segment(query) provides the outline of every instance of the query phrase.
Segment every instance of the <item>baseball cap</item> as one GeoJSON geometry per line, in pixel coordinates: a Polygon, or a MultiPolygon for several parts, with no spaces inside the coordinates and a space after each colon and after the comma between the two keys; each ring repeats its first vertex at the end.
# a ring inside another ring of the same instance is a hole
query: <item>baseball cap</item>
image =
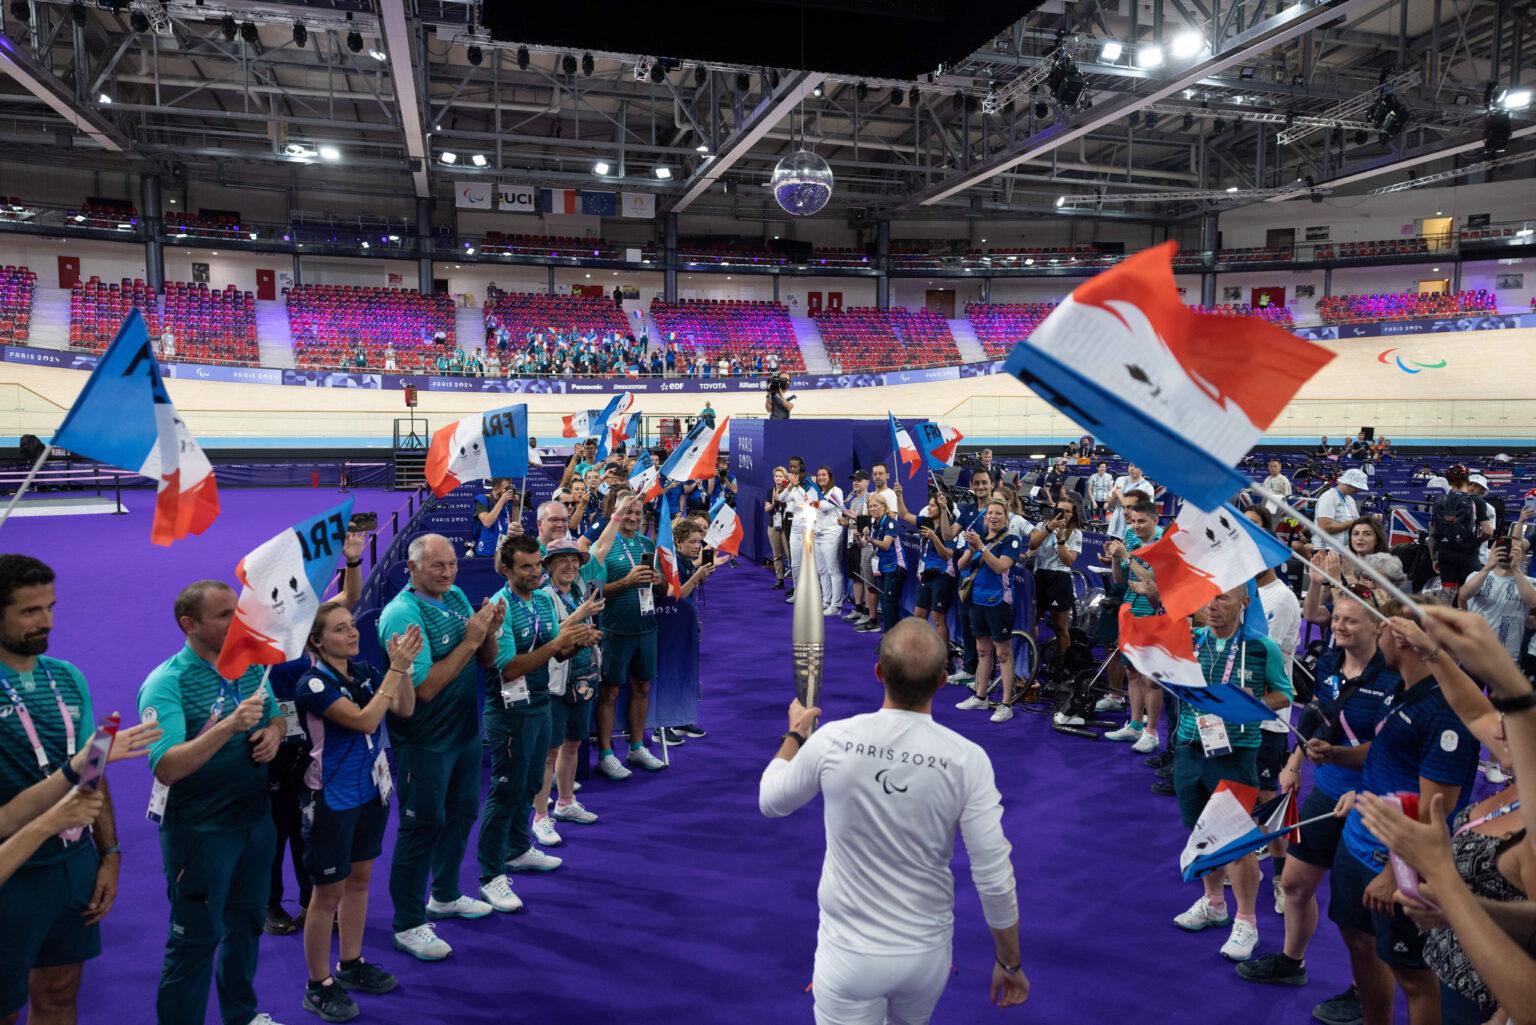
{"type": "Polygon", "coordinates": [[[590,554],[581,550],[576,539],[572,537],[558,538],[548,544],[542,561],[546,563],[555,556],[570,554],[578,556],[578,565],[584,565],[590,560],[590,554]]]}
{"type": "Polygon", "coordinates": [[[1348,485],[1363,491],[1370,491],[1370,481],[1362,470],[1355,467],[1344,472],[1338,479],[1339,484],[1348,485]]]}
{"type": "Polygon", "coordinates": [[[857,481],[862,480],[868,481],[871,478],[867,471],[861,469],[854,471],[849,480],[857,481]]]}
{"type": "Polygon", "coordinates": [[[1468,483],[1477,485],[1483,488],[1485,492],[1489,489],[1489,483],[1486,477],[1481,474],[1473,473],[1468,478],[1468,483]]]}

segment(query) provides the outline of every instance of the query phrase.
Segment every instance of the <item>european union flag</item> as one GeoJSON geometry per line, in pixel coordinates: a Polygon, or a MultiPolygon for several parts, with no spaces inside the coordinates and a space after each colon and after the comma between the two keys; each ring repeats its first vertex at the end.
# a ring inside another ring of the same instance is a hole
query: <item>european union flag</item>
{"type": "Polygon", "coordinates": [[[612,192],[603,192],[581,191],[581,214],[589,216],[617,216],[617,194],[612,192]]]}

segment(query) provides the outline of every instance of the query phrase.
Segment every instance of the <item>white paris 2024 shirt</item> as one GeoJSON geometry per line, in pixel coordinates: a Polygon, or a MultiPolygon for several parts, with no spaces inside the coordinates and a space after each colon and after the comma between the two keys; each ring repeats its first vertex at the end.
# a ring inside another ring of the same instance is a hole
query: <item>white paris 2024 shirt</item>
{"type": "Polygon", "coordinates": [[[926,951],[949,946],[953,929],[954,884],[950,868],[957,825],[962,833],[987,924],[1004,929],[1019,919],[1009,845],[1001,829],[1002,807],[990,761],[981,747],[933,721],[930,715],[889,708],[822,725],[792,761],[772,760],[760,780],[760,809],[767,817],[784,817],[824,792],[827,847],[818,894],[820,920],[818,941],[852,952],[883,954],[926,951]]]}

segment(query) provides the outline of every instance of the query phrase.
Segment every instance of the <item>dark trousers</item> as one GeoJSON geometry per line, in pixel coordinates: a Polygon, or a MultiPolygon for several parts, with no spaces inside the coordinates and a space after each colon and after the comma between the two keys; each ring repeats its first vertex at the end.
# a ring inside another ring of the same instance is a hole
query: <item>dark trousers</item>
{"type": "Polygon", "coordinates": [[[281,903],[284,893],[283,869],[285,852],[290,855],[299,890],[300,906],[307,909],[312,890],[312,882],[303,865],[305,846],[303,838],[300,799],[304,794],[303,778],[310,759],[310,745],[303,743],[284,743],[269,766],[269,799],[272,820],[276,831],[275,849],[271,865],[268,905],[274,907],[281,903]]]}
{"type": "Polygon", "coordinates": [[[882,591],[880,603],[882,630],[887,631],[893,628],[902,616],[901,595],[907,571],[899,567],[891,571],[882,573],[879,580],[882,591]]]}
{"type": "Polygon", "coordinates": [[[974,634],[971,625],[969,612],[970,606],[968,602],[964,602],[957,599],[957,605],[963,653],[963,660],[962,667],[964,672],[973,675],[977,672],[979,655],[974,634]]]}
{"type": "Polygon", "coordinates": [[[548,707],[544,706],[516,715],[501,715],[485,724],[486,737],[491,756],[491,780],[485,796],[476,855],[482,884],[506,872],[505,861],[521,856],[530,849],[529,822],[535,800],[542,795],[545,764],[552,734],[548,707]]]}
{"type": "Polygon", "coordinates": [[[159,1025],[181,1025],[205,1020],[210,980],[216,982],[221,1021],[226,1025],[247,1025],[256,1014],[254,982],[268,888],[268,874],[275,844],[275,831],[271,820],[264,818],[248,829],[206,834],[183,828],[161,829],[160,838],[171,913],[170,926],[156,997],[156,1014],[159,1025]]]}
{"type": "Polygon", "coordinates": [[[456,749],[448,752],[427,751],[406,743],[396,748],[397,800],[401,819],[390,869],[389,888],[394,910],[392,928],[397,933],[426,923],[425,899],[429,889],[432,897],[448,903],[462,895],[459,872],[469,835],[477,818],[482,744],[477,736],[456,749]]]}

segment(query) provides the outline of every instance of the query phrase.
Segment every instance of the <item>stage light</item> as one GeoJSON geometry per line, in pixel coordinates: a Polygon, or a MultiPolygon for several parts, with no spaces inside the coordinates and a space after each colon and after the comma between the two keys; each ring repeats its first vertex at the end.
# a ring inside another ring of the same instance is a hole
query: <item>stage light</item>
{"type": "Polygon", "coordinates": [[[1485,123],[1484,142],[1486,154],[1493,155],[1507,151],[1512,131],[1511,117],[1506,113],[1498,111],[1488,113],[1485,123]]]}
{"type": "Polygon", "coordinates": [[[653,170],[654,175],[657,179],[665,181],[672,179],[672,172],[670,168],[664,165],[658,165],[653,170]]]}
{"type": "Polygon", "coordinates": [[[136,33],[141,33],[148,32],[150,28],[149,19],[140,11],[136,11],[131,12],[129,21],[131,29],[136,33]]]}
{"type": "Polygon", "coordinates": [[[587,76],[593,75],[595,68],[595,61],[591,54],[589,53],[583,55],[581,62],[582,73],[587,76]]]}
{"type": "Polygon", "coordinates": [[[1034,115],[1037,120],[1042,120],[1049,116],[1049,106],[1043,101],[1037,101],[1034,105],[1034,115]]]}
{"type": "Polygon", "coordinates": [[[226,41],[233,41],[237,32],[237,25],[235,19],[230,15],[226,14],[221,20],[221,33],[226,41]]]}
{"type": "Polygon", "coordinates": [[[812,96],[819,99],[824,97],[825,93],[824,85],[818,83],[811,91],[812,96]]]}
{"type": "Polygon", "coordinates": [[[360,53],[363,48],[363,42],[361,34],[355,30],[348,33],[346,40],[346,44],[349,50],[353,53],[360,53]]]}
{"type": "Polygon", "coordinates": [[[88,20],[88,16],[83,4],[77,1],[72,4],[70,13],[72,19],[75,24],[82,27],[86,25],[88,20]]]}
{"type": "Polygon", "coordinates": [[[1226,122],[1221,119],[1216,119],[1212,126],[1212,135],[1220,135],[1226,130],[1226,122]]]}
{"type": "Polygon", "coordinates": [[[1239,192],[1238,187],[1234,185],[1235,186],[1229,186],[1226,190],[1228,194],[1239,192]]]}
{"type": "Polygon", "coordinates": [[[571,54],[564,54],[561,60],[562,71],[568,75],[573,75],[577,72],[578,63],[576,57],[571,54]]]}
{"type": "Polygon", "coordinates": [[[1208,45],[1204,37],[1200,33],[1193,31],[1186,31],[1177,35],[1172,42],[1171,51],[1175,59],[1182,60],[1192,59],[1208,49],[1208,45]]]}
{"type": "Polygon", "coordinates": [[[1123,48],[1122,44],[1112,41],[1104,43],[1101,48],[1100,55],[1101,62],[1106,63],[1112,63],[1119,60],[1123,53],[1123,48]]]}
{"type": "Polygon", "coordinates": [[[301,48],[306,47],[308,35],[307,29],[301,22],[295,22],[292,27],[292,38],[295,45],[301,48]]]}
{"type": "Polygon", "coordinates": [[[1529,89],[1507,90],[1501,99],[1501,106],[1507,111],[1522,110],[1530,106],[1533,92],[1529,89]]]}
{"type": "Polygon", "coordinates": [[[650,70],[650,81],[656,84],[660,84],[666,80],[666,69],[660,61],[654,61],[650,70]]]}
{"type": "Polygon", "coordinates": [[[1194,115],[1190,113],[1186,113],[1183,117],[1183,121],[1182,122],[1184,130],[1188,131],[1194,127],[1195,121],[1194,115]]]}
{"type": "Polygon", "coordinates": [[[1065,205],[1067,198],[1065,195],[1060,195],[1056,200],[1054,205],[1059,209],[1065,205]]]}
{"type": "Polygon", "coordinates": [[[98,95],[98,102],[102,104],[110,104],[113,102],[112,98],[108,93],[103,92],[98,95]]]}
{"type": "Polygon", "coordinates": [[[470,65],[478,67],[483,63],[483,50],[478,46],[471,45],[467,50],[466,56],[470,65]]]}
{"type": "Polygon", "coordinates": [[[482,168],[488,166],[488,161],[485,155],[477,153],[471,156],[470,161],[472,165],[478,168],[482,168]]]}
{"type": "Polygon", "coordinates": [[[610,174],[611,168],[610,163],[605,160],[597,160],[592,167],[592,174],[599,176],[606,176],[610,174]]]}
{"type": "Polygon", "coordinates": [[[30,4],[25,0],[12,0],[9,7],[12,16],[17,22],[25,23],[30,20],[30,4]]]}
{"type": "Polygon", "coordinates": [[[1252,66],[1242,66],[1239,70],[1239,79],[1245,81],[1254,79],[1256,69],[1252,66]]]}
{"type": "Polygon", "coordinates": [[[368,55],[373,59],[380,62],[383,62],[387,60],[387,54],[383,51],[377,48],[369,48],[368,55]]]}
{"type": "Polygon", "coordinates": [[[257,27],[251,22],[246,22],[240,25],[240,34],[243,41],[247,44],[253,46],[258,43],[259,37],[257,27]]]}
{"type": "Polygon", "coordinates": [[[744,72],[738,72],[735,78],[736,92],[745,93],[749,91],[751,86],[750,75],[744,72]]]}
{"type": "Polygon", "coordinates": [[[914,86],[909,90],[907,99],[910,106],[915,109],[921,104],[921,94],[919,89],[914,86]]]}
{"type": "Polygon", "coordinates": [[[890,102],[892,106],[898,107],[903,104],[905,97],[904,91],[900,88],[893,88],[890,92],[890,102]]]}
{"type": "Polygon", "coordinates": [[[529,52],[526,46],[520,46],[516,52],[516,59],[519,69],[525,71],[528,69],[530,62],[529,52]]]}
{"type": "Polygon", "coordinates": [[[1162,65],[1164,58],[1162,50],[1158,45],[1139,47],[1135,58],[1137,66],[1143,68],[1152,68],[1162,65]]]}
{"type": "Polygon", "coordinates": [[[1356,131],[1354,138],[1355,144],[1362,146],[1367,144],[1368,140],[1368,135],[1366,131],[1362,129],[1356,131]]]}
{"type": "Polygon", "coordinates": [[[710,151],[709,143],[701,141],[696,147],[697,152],[707,155],[710,151]]]}
{"type": "Polygon", "coordinates": [[[861,103],[867,100],[869,91],[867,84],[861,81],[855,85],[855,95],[857,100],[861,103]]]}
{"type": "Polygon", "coordinates": [[[441,162],[447,165],[452,165],[456,164],[458,158],[456,153],[449,151],[444,151],[440,156],[441,162]]]}
{"type": "Polygon", "coordinates": [[[335,161],[340,159],[341,154],[338,148],[332,145],[321,145],[318,149],[319,156],[328,161],[335,161]]]}
{"type": "Polygon", "coordinates": [[[1047,89],[1064,107],[1073,108],[1082,100],[1087,83],[1075,63],[1059,53],[1046,78],[1047,89]]]}
{"type": "Polygon", "coordinates": [[[1377,128],[1380,141],[1384,143],[1390,141],[1401,133],[1411,118],[1410,111],[1394,96],[1382,96],[1367,110],[1366,119],[1377,128]]]}

